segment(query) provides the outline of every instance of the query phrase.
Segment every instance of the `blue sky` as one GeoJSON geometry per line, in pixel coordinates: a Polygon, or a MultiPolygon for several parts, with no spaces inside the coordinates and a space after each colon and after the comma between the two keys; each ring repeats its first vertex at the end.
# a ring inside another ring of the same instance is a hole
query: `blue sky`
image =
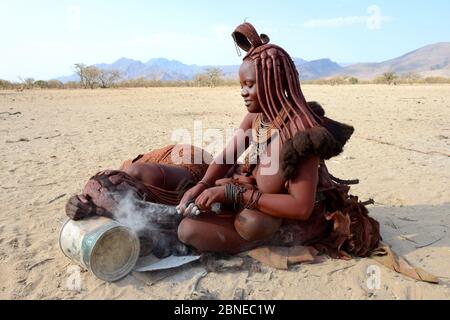
{"type": "Polygon", "coordinates": [[[0,26],[1,34],[0,61],[0,79],[16,80],[20,77],[33,77],[37,79],[48,79],[72,73],[72,64],[79,62],[90,64],[103,62],[110,63],[122,57],[126,57],[146,61],[152,58],[163,57],[174,59],[190,64],[236,64],[240,62],[230,35],[234,27],[246,19],[257,27],[258,31],[269,34],[273,42],[282,46],[293,56],[309,60],[328,57],[337,62],[374,62],[393,58],[428,44],[450,40],[450,0],[419,0],[353,1],[347,0],[327,1],[323,0],[217,1],[195,0],[186,1],[102,0],[0,0],[0,26]]]}

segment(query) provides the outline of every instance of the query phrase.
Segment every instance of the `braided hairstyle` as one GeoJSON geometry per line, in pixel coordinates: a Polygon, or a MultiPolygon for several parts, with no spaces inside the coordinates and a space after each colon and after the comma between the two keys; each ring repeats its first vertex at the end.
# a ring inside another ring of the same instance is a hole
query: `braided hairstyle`
{"type": "Polygon", "coordinates": [[[292,59],[286,51],[277,45],[271,44],[268,36],[264,34],[259,35],[251,23],[244,23],[237,27],[232,35],[237,46],[247,52],[244,61],[253,61],[256,68],[256,82],[258,99],[264,116],[270,120],[276,129],[278,129],[283,146],[282,151],[282,161],[281,165],[286,179],[291,179],[295,173],[300,161],[311,155],[319,156],[323,160],[329,159],[341,153],[345,144],[353,133],[354,129],[349,126],[327,119],[313,111],[304,98],[300,85],[299,74],[292,59]],[[333,122],[332,130],[328,130],[326,124],[333,122]]]}

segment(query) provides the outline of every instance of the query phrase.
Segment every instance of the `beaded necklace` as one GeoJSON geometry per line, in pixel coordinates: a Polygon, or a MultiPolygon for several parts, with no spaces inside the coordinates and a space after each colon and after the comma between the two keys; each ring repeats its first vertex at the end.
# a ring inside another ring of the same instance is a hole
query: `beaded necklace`
{"type": "Polygon", "coordinates": [[[277,130],[275,124],[274,124],[276,120],[279,123],[284,123],[288,115],[283,111],[272,121],[268,121],[263,118],[265,118],[263,113],[259,113],[255,118],[252,124],[252,141],[245,157],[245,163],[244,161],[243,171],[250,175],[256,166],[256,165],[260,163],[260,158],[267,152],[267,148],[270,142],[277,134],[277,130]]]}

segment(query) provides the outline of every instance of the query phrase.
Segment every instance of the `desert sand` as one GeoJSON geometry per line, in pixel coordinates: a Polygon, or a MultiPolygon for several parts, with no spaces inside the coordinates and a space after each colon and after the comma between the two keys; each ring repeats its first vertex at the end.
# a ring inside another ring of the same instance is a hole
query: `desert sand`
{"type": "Polygon", "coordinates": [[[375,205],[369,207],[372,216],[380,221],[384,241],[412,264],[440,277],[440,284],[421,283],[405,277],[381,266],[380,289],[368,290],[366,268],[377,263],[369,259],[346,261],[328,259],[320,264],[294,266],[288,271],[275,270],[246,258],[226,258],[207,268],[203,261],[176,270],[145,274],[133,273],[117,283],[103,283],[88,272],[81,272],[81,291],[72,291],[67,285],[73,263],[61,253],[58,243],[59,229],[65,220],[64,207],[69,196],[79,193],[87,180],[99,170],[118,168],[122,161],[170,143],[172,131],[178,128],[193,130],[193,120],[202,120],[204,128],[225,129],[238,126],[245,112],[238,88],[167,88],[55,91],[0,91],[0,139],[1,151],[0,218],[0,299],[193,299],[205,297],[223,299],[450,299],[450,86],[391,86],[359,85],[355,86],[303,86],[306,99],[321,102],[330,117],[354,125],[357,131],[342,155],[328,162],[331,173],[342,178],[359,178],[362,182],[351,190],[363,200],[375,198],[375,205]]]}

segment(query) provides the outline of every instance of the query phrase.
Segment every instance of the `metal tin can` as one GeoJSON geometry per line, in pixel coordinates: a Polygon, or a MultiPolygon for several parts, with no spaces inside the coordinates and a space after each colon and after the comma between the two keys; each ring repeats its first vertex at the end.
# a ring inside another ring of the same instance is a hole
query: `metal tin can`
{"type": "Polygon", "coordinates": [[[97,216],[79,221],[70,220],[66,221],[61,230],[59,242],[62,252],[70,259],[90,271],[99,279],[110,282],[118,281],[128,275],[134,268],[139,257],[140,245],[138,236],[130,229],[113,220],[103,217],[97,216]]]}

